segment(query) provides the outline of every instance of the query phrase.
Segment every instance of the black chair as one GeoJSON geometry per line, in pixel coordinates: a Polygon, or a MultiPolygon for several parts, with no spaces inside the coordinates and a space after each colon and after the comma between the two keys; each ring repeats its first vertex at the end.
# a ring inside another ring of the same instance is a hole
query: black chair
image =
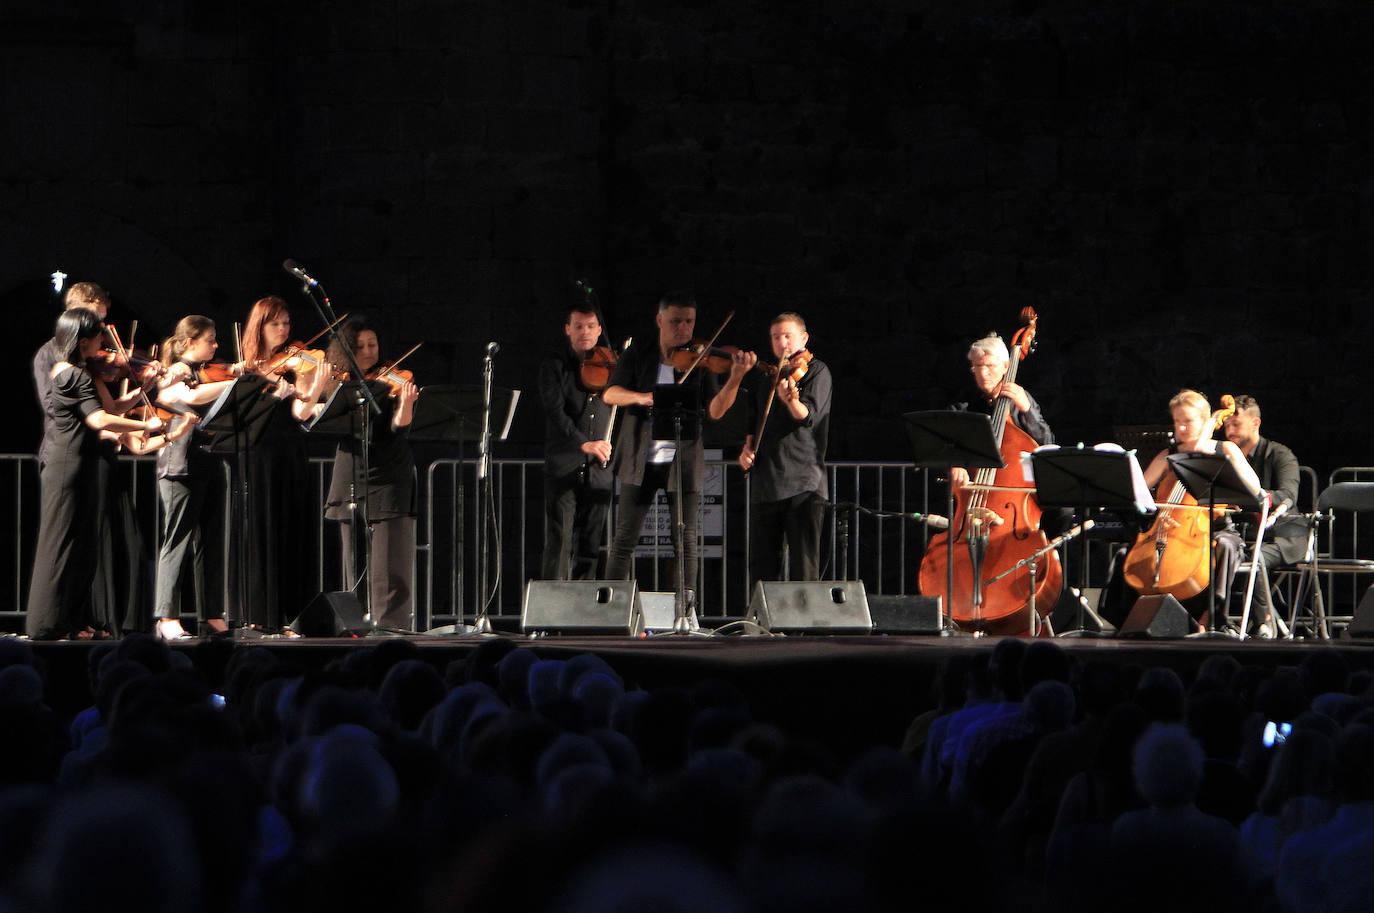
{"type": "Polygon", "coordinates": [[[1301,574],[1289,620],[1290,636],[1299,609],[1310,590],[1315,630],[1320,638],[1329,638],[1325,600],[1319,576],[1374,574],[1374,559],[1351,556],[1320,555],[1317,547],[1318,529],[1323,521],[1334,524],[1335,519],[1342,513],[1355,514],[1374,510],[1374,482],[1339,482],[1329,486],[1318,498],[1316,513],[1311,515],[1306,558],[1295,565],[1301,574]]]}

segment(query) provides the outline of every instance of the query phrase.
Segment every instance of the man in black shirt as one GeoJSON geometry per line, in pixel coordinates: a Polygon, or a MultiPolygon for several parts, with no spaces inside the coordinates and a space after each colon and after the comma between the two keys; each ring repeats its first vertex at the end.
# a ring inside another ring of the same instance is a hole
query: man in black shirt
{"type": "MultiPolygon", "coordinates": [[[[789,578],[795,580],[819,580],[820,538],[828,487],[824,466],[832,392],[832,377],[825,363],[811,357],[803,377],[793,381],[790,364],[782,369],[779,381],[769,374],[752,385],[746,401],[749,405],[748,427],[756,430],[747,436],[739,457],[740,467],[750,474],[751,529],[750,570],[752,581],[781,579],[781,550],[785,540],[789,551],[789,578]],[[759,416],[768,413],[758,439],[759,416]]],[[[809,338],[803,317],[790,311],[776,316],[770,326],[770,340],[775,364],[806,349],[809,338]]]]}
{"type": "Polygon", "coordinates": [[[602,326],[594,304],[583,299],[567,308],[564,330],[568,343],[560,353],[541,362],[538,378],[539,392],[546,416],[544,480],[546,528],[541,574],[544,579],[596,579],[599,551],[604,539],[613,479],[607,466],[613,451],[607,435],[611,411],[598,394],[583,388],[579,379],[582,362],[601,340],[602,326]]]}
{"type": "MultiPolygon", "coordinates": [[[[1238,395],[1236,399],[1236,412],[1224,423],[1225,438],[1239,447],[1260,480],[1260,485],[1272,495],[1271,513],[1286,503],[1288,511],[1296,511],[1300,476],[1298,459],[1289,448],[1259,435],[1261,412],[1258,402],[1252,396],[1238,395]]],[[[1302,560],[1306,552],[1307,526],[1299,517],[1281,515],[1266,532],[1261,553],[1266,568],[1270,569],[1302,560]]],[[[1258,637],[1273,637],[1270,593],[1257,582],[1254,591],[1252,621],[1258,637]]],[[[1245,536],[1246,541],[1253,541],[1253,531],[1245,536]]]]}
{"type": "MultiPolygon", "coordinates": [[[[621,485],[620,507],[606,571],[609,579],[629,579],[643,521],[659,490],[682,491],[684,532],[683,551],[685,567],[679,569],[690,595],[695,590],[699,566],[698,517],[704,470],[704,451],[701,437],[683,442],[679,452],[673,440],[655,440],[652,435],[651,407],[655,385],[676,383],[684,375],[671,367],[672,352],[691,342],[696,321],[696,301],[688,292],[666,294],[659,302],[656,324],[658,329],[657,345],[633,345],[619,361],[603,396],[606,403],[626,409],[614,459],[614,472],[621,485]]],[[[743,376],[758,360],[752,352],[735,352],[725,384],[698,365],[683,382],[697,387],[710,420],[719,420],[734,403],[743,376]]],[[[677,521],[675,505],[671,521],[675,530],[677,521]]]]}

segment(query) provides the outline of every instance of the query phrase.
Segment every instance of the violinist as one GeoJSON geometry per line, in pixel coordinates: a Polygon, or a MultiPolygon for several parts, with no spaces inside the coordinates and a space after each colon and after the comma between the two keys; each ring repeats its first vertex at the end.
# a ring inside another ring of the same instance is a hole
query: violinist
{"type": "MultiPolygon", "coordinates": [[[[1241,449],[1229,440],[1217,440],[1212,437],[1214,426],[1213,415],[1207,399],[1196,391],[1184,389],[1169,401],[1175,444],[1156,454],[1144,471],[1144,481],[1158,496],[1162,483],[1176,480],[1166,458],[1173,453],[1222,453],[1241,479],[1252,489],[1260,488],[1260,481],[1241,449]]],[[[1215,523],[1212,527],[1214,565],[1211,579],[1220,621],[1225,619],[1232,585],[1243,553],[1243,542],[1237,532],[1229,528],[1218,529],[1215,523]]],[[[1208,598],[1205,588],[1202,593],[1182,601],[1203,627],[1207,627],[1209,620],[1205,617],[1208,598]]],[[[1158,522],[1179,522],[1162,516],[1158,522]]]]}
{"type": "MultiPolygon", "coordinates": [[[[408,436],[419,391],[413,381],[401,379],[390,395],[377,393],[383,411],[368,422],[370,437],[366,478],[362,477],[361,440],[357,434],[346,437],[337,447],[326,504],[325,516],[340,523],[342,564],[346,588],[355,589],[358,579],[359,535],[369,535],[370,558],[366,573],[368,579],[371,616],[378,627],[391,631],[413,631],[416,500],[415,463],[408,436]]],[[[376,331],[361,317],[346,320],[338,333],[342,344],[350,347],[357,365],[367,375],[379,366],[381,349],[376,331]]],[[[338,341],[331,344],[327,360],[341,371],[350,367],[338,341]]],[[[373,383],[373,391],[385,391],[381,384],[373,383]]]]}
{"type": "Polygon", "coordinates": [[[99,609],[94,600],[99,569],[101,537],[108,534],[108,519],[105,515],[105,495],[101,489],[101,434],[124,435],[139,431],[152,435],[148,446],[160,446],[190,431],[190,424],[182,421],[169,428],[155,415],[141,420],[115,415],[103,408],[96,384],[84,365],[101,349],[103,326],[95,309],[79,306],[67,310],[58,318],[53,342],[54,364],[49,376],[50,386],[48,398],[53,424],[47,452],[41,471],[42,509],[27,607],[26,630],[34,640],[96,637],[95,623],[105,624],[93,614],[99,609]]]}
{"type": "MultiPolygon", "coordinates": [[[[734,405],[743,375],[758,362],[753,352],[733,352],[724,364],[729,373],[723,384],[710,372],[698,366],[688,374],[674,366],[674,353],[691,344],[697,316],[696,300],[689,292],[672,292],[660,299],[656,317],[657,345],[633,345],[618,362],[602,399],[609,405],[627,407],[618,436],[613,469],[621,485],[621,500],[606,573],[608,579],[628,579],[631,575],[633,559],[643,521],[659,490],[682,491],[684,538],[682,542],[685,567],[679,568],[692,610],[699,565],[698,517],[705,466],[702,438],[685,441],[679,453],[673,440],[654,440],[650,413],[655,385],[674,383],[686,375],[685,383],[697,385],[709,419],[718,420],[734,405]]],[[[671,498],[673,529],[677,527],[676,504],[671,498]]]]}
{"type": "Polygon", "coordinates": [[[545,415],[544,472],[545,536],[541,573],[542,579],[596,579],[600,547],[604,541],[612,491],[610,427],[611,410],[602,400],[601,391],[584,384],[580,376],[585,362],[609,354],[609,348],[601,346],[602,325],[596,305],[581,295],[565,311],[564,333],[567,341],[560,352],[543,360],[539,365],[538,388],[545,415]]]}
{"type": "MultiPolygon", "coordinates": [[[[312,498],[305,434],[300,423],[311,418],[329,377],[314,364],[305,361],[278,367],[268,378],[280,378],[277,394],[287,397],[275,411],[261,441],[247,453],[248,518],[236,513],[234,543],[243,542],[246,548],[247,579],[234,581],[234,593],[243,624],[270,632],[280,631],[288,619],[284,613],[299,611],[316,592],[309,575],[308,545],[319,507],[318,499],[312,498]]],[[[271,369],[283,361],[291,340],[291,316],[284,300],[270,295],[254,302],[244,327],[242,339],[242,369],[253,371],[271,369]]]]}
{"type": "MultiPolygon", "coordinates": [[[[189,558],[190,578],[200,624],[211,634],[227,633],[223,610],[223,544],[208,534],[223,522],[219,515],[224,503],[223,464],[206,450],[209,438],[200,431],[158,451],[158,491],[163,509],[162,543],[159,555],[154,610],[157,635],[169,641],[189,637],[180,624],[180,598],[189,558]]],[[[158,402],[174,411],[190,412],[201,418],[232,381],[201,382],[201,367],[210,361],[218,347],[215,323],[210,318],[191,314],[181,319],[163,346],[163,362],[167,369],[164,384],[158,394],[158,402]]]]}
{"type": "MultiPolygon", "coordinates": [[[[51,373],[57,358],[54,339],[50,339],[37,350],[33,359],[33,372],[38,402],[43,414],[43,434],[38,453],[40,471],[45,462],[53,432],[53,419],[49,399],[52,384],[51,373]]],[[[77,282],[68,287],[64,297],[64,311],[77,307],[85,307],[95,312],[102,323],[108,315],[109,297],[99,285],[89,282],[77,282]]]]}
{"type": "Polygon", "coordinates": [[[750,476],[751,581],[781,579],[781,554],[784,541],[788,544],[790,580],[819,580],[820,539],[828,486],[824,467],[832,393],[832,376],[827,366],[807,351],[809,336],[802,316],[786,311],[773,319],[769,330],[774,362],[758,366],[775,369],[767,373],[756,371],[749,374],[748,427],[756,430],[747,436],[738,463],[750,476]]]}

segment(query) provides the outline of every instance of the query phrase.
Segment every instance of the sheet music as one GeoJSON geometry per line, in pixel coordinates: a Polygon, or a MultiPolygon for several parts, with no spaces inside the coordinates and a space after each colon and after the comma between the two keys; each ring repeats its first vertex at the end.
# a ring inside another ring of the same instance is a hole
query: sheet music
{"type": "MultiPolygon", "coordinates": [[[[1135,451],[1127,451],[1119,445],[1111,442],[1104,442],[1093,445],[1090,450],[1106,454],[1120,454],[1125,456],[1131,478],[1133,500],[1135,509],[1142,514],[1153,514],[1156,510],[1153,495],[1147,486],[1135,451]]],[[[1021,461],[1023,472],[1028,482],[1034,484],[1033,454],[1054,452],[1062,449],[1059,444],[1042,445],[1032,452],[1022,452],[1021,461]]]]}

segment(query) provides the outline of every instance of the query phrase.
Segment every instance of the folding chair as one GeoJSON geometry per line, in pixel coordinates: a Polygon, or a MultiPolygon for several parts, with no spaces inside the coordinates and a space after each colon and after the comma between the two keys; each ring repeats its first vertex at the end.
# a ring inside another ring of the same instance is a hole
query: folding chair
{"type": "Polygon", "coordinates": [[[1338,514],[1345,513],[1356,514],[1374,510],[1374,482],[1339,482],[1329,486],[1318,498],[1316,514],[1311,515],[1306,558],[1297,564],[1300,576],[1289,619],[1290,638],[1296,622],[1296,616],[1310,588],[1314,625],[1318,636],[1324,639],[1329,638],[1325,600],[1319,576],[1374,574],[1374,559],[1351,557],[1321,556],[1317,548],[1317,529],[1323,520],[1333,524],[1338,514]]]}

